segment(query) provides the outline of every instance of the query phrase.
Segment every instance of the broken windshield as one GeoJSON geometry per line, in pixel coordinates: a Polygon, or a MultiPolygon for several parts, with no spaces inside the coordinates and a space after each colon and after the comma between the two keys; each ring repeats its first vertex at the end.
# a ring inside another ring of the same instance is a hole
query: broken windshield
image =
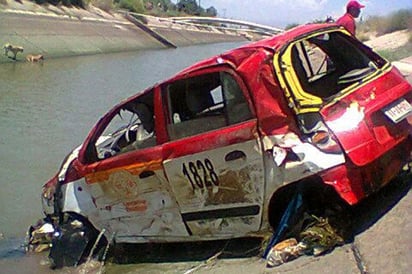
{"type": "Polygon", "coordinates": [[[154,146],[156,143],[156,137],[154,131],[154,118],[152,100],[148,99],[148,97],[153,97],[152,93],[150,93],[137,100],[128,102],[119,108],[114,116],[107,124],[103,132],[96,140],[95,147],[98,159],[103,159],[138,149],[154,146]]]}

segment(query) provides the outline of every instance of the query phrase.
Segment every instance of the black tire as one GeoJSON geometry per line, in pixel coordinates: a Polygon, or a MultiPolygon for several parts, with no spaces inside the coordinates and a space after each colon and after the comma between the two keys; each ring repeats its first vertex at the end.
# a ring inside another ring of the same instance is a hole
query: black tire
{"type": "Polygon", "coordinates": [[[99,237],[99,231],[85,218],[79,215],[72,213],[64,213],[61,223],[59,225],[56,229],[56,233],[52,240],[52,246],[48,257],[51,259],[51,268],[56,269],[66,266],[76,266],[86,262],[91,252],[92,252],[91,256],[94,258],[101,259],[102,252],[108,243],[105,237],[100,237],[99,242],[95,244],[99,237]],[[95,246],[94,250],[91,249],[95,246]]]}

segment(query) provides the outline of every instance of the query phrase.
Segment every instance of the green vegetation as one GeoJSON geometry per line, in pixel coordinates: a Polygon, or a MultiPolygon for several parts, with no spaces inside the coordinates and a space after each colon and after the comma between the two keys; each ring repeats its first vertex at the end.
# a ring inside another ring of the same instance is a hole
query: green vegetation
{"type": "MultiPolygon", "coordinates": [[[[200,6],[200,0],[180,0],[175,4],[170,1],[172,0],[30,0],[38,4],[44,4],[61,5],[70,7],[74,6],[86,9],[89,4],[91,4],[105,11],[110,12],[111,10],[119,8],[133,12],[163,17],[174,16],[194,15],[199,16],[217,16],[217,10],[212,6],[206,9],[200,6]]],[[[0,0],[0,2],[6,4],[6,0],[0,0]]]]}
{"type": "Polygon", "coordinates": [[[377,36],[389,33],[400,30],[408,29],[411,30],[412,28],[412,9],[402,9],[392,13],[385,17],[379,16],[373,16],[364,21],[359,24],[359,32],[369,33],[374,32],[377,36]]]}
{"type": "Polygon", "coordinates": [[[113,11],[114,5],[112,0],[91,0],[91,4],[107,12],[113,11]]]}
{"type": "Polygon", "coordinates": [[[86,8],[87,6],[90,2],[90,0],[31,0],[34,2],[40,5],[42,4],[46,4],[46,3],[54,5],[58,5],[60,4],[66,6],[73,6],[82,8],[86,8]]]}
{"type": "Polygon", "coordinates": [[[408,42],[404,45],[398,48],[390,50],[384,50],[377,52],[387,59],[391,61],[399,60],[404,58],[410,56],[412,49],[412,9],[403,9],[392,13],[385,17],[375,16],[371,17],[364,21],[359,23],[358,28],[357,36],[359,40],[364,41],[370,40],[374,36],[379,36],[397,31],[404,30],[408,30],[409,34],[409,38],[408,42]]]}
{"type": "MultiPolygon", "coordinates": [[[[412,30],[412,9],[401,9],[390,14],[386,16],[372,16],[366,19],[362,19],[357,25],[357,37],[361,36],[366,39],[359,39],[364,41],[367,40],[368,36],[372,34],[378,36],[400,30],[406,30],[404,29],[412,30]]],[[[329,17],[325,19],[315,19],[310,23],[325,23],[328,19],[333,21],[333,19],[329,17]]],[[[285,29],[289,29],[299,25],[298,23],[293,23],[286,26],[285,29]]]]}
{"type": "MultiPolygon", "coordinates": [[[[412,9],[402,9],[385,16],[372,16],[366,19],[361,20],[357,25],[357,33],[356,35],[358,39],[364,42],[369,40],[375,37],[401,30],[408,30],[409,36],[408,42],[404,45],[398,48],[379,51],[377,52],[387,59],[391,61],[399,60],[409,56],[412,51],[412,9]]],[[[298,24],[289,24],[284,28],[287,30],[300,25],[298,24]]],[[[321,19],[312,20],[312,23],[323,23],[327,20],[321,19]]]]}
{"type": "Polygon", "coordinates": [[[285,30],[288,30],[298,26],[300,25],[296,23],[291,23],[293,24],[288,24],[285,28],[285,30]]]}
{"type": "Polygon", "coordinates": [[[120,8],[125,9],[130,11],[133,12],[140,13],[144,13],[145,9],[144,2],[143,0],[120,0],[116,3],[119,7],[120,8]]]}
{"type": "Polygon", "coordinates": [[[384,50],[378,51],[378,53],[390,61],[396,61],[410,56],[412,51],[412,41],[408,41],[410,42],[403,46],[402,46],[399,48],[392,50],[384,50]]]}

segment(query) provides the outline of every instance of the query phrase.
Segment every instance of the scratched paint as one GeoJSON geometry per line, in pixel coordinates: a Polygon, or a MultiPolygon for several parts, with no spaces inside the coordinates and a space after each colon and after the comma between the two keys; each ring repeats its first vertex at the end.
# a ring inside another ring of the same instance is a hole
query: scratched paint
{"type": "Polygon", "coordinates": [[[151,176],[146,178],[139,178],[139,174],[131,170],[116,169],[114,172],[108,172],[108,179],[100,181],[93,181],[93,184],[86,184],[83,179],[78,182],[67,185],[66,190],[66,201],[70,200],[72,205],[70,207],[68,202],[63,210],[74,211],[89,217],[93,224],[100,229],[105,229],[108,236],[114,234],[117,241],[121,242],[125,240],[136,242],[145,242],[147,237],[163,238],[167,236],[172,239],[177,236],[188,236],[175,200],[168,189],[168,185],[161,181],[165,181],[161,172],[156,172],[155,176],[151,176]],[[83,203],[82,207],[78,205],[79,200],[83,203]],[[90,201],[86,207],[84,201],[90,201]],[[84,195],[91,195],[87,200],[84,195]]]}
{"type": "Polygon", "coordinates": [[[263,159],[255,139],[240,144],[228,146],[200,153],[185,156],[173,159],[164,163],[165,170],[171,183],[172,190],[175,195],[181,211],[183,214],[187,213],[202,214],[206,212],[212,215],[202,220],[193,220],[186,222],[193,235],[212,235],[211,232],[218,237],[234,231],[244,231],[242,233],[259,230],[262,209],[255,212],[253,216],[245,216],[239,217],[233,216],[220,218],[220,213],[224,215],[226,209],[235,208],[239,208],[239,214],[246,208],[256,206],[260,209],[263,204],[263,197],[265,181],[263,175],[263,159]],[[195,184],[191,185],[188,178],[182,171],[182,167],[187,163],[195,162],[200,159],[209,159],[213,164],[214,168],[213,172],[217,173],[218,185],[210,184],[209,186],[199,187],[195,184]],[[232,160],[228,155],[235,155],[232,160]],[[245,155],[239,158],[239,155],[245,155]]]}
{"type": "Polygon", "coordinates": [[[203,210],[210,206],[220,203],[225,205],[233,203],[261,203],[263,191],[263,162],[262,155],[255,150],[256,141],[252,140],[238,145],[234,145],[212,150],[205,152],[193,154],[178,158],[175,158],[169,161],[165,161],[164,166],[174,193],[183,213],[193,211],[203,210]],[[196,162],[197,159],[204,159],[207,158],[212,162],[219,179],[219,185],[201,188],[197,187],[193,188],[182,172],[182,164],[189,162],[196,162]],[[232,151],[237,149],[242,151],[247,155],[246,159],[238,159],[231,161],[226,161],[225,156],[232,151]]]}

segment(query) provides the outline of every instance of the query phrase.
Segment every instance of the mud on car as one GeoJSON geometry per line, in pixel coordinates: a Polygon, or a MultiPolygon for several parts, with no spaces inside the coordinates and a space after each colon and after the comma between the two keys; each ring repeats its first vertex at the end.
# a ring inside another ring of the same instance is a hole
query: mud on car
{"type": "Polygon", "coordinates": [[[301,192],[309,205],[312,201],[319,209],[335,198],[350,205],[354,205],[392,180],[411,159],[412,139],[412,88],[397,69],[367,46],[336,25],[312,24],[298,27],[268,39],[249,44],[195,64],[172,77],[122,101],[101,118],[90,132],[84,142],[67,156],[57,174],[43,186],[42,198],[47,222],[53,226],[51,255],[59,257],[68,246],[78,246],[79,252],[71,261],[80,262],[97,239],[127,243],[198,241],[234,238],[262,234],[276,230],[286,206],[296,192],[301,192]]]}

